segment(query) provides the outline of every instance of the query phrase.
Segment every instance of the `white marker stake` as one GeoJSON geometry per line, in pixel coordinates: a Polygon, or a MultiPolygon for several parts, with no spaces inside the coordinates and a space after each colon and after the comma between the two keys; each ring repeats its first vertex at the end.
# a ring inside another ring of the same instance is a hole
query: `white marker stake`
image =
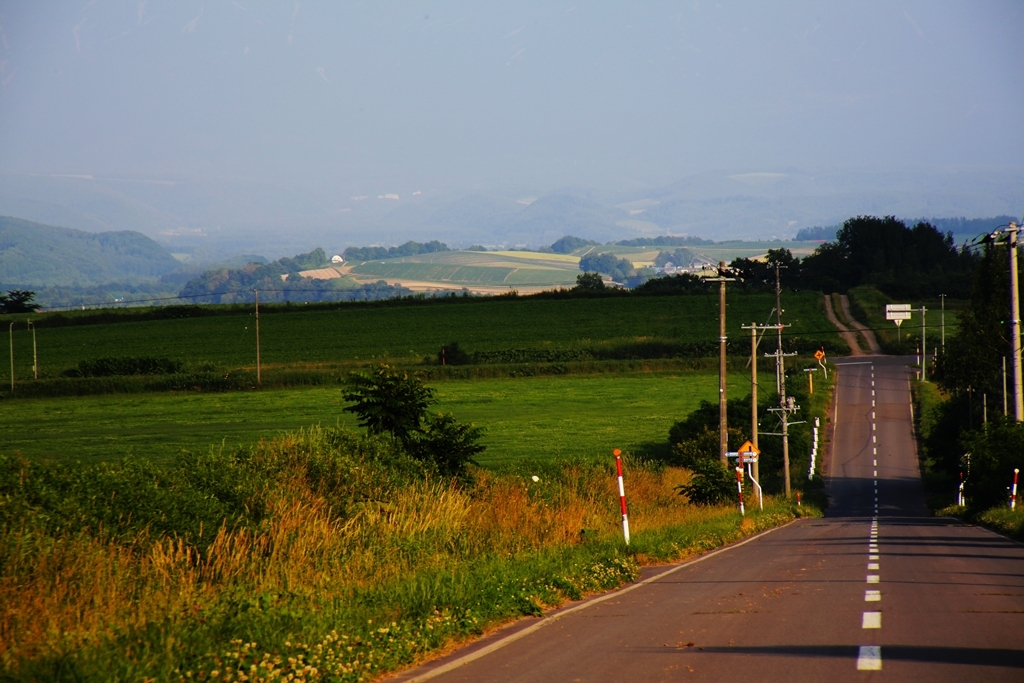
{"type": "Polygon", "coordinates": [[[1014,479],[1012,487],[1010,507],[1012,511],[1015,509],[1017,490],[1019,470],[1018,468],[1014,468],[1014,479]]]}
{"type": "Polygon", "coordinates": [[[881,646],[860,646],[857,661],[857,670],[882,670],[881,646]]]}
{"type": "Polygon", "coordinates": [[[622,524],[625,543],[628,546],[630,539],[626,500],[624,489],[621,456],[621,451],[618,449],[614,449],[613,454],[616,459],[619,492],[620,494],[620,503],[622,518],[622,524]]]}
{"type": "Polygon", "coordinates": [[[739,509],[741,513],[741,517],[745,515],[742,486],[742,476],[743,470],[742,466],[736,466],[736,477],[739,496],[739,509]]]}

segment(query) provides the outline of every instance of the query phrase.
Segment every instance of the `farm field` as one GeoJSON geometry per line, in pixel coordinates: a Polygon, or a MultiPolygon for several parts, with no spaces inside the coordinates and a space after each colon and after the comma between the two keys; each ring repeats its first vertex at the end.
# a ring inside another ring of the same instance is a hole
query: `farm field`
{"type": "MultiPolygon", "coordinates": [[[[715,344],[718,333],[718,305],[716,293],[706,295],[548,299],[510,298],[410,301],[341,305],[330,309],[282,306],[260,311],[262,362],[268,366],[327,365],[351,366],[384,359],[405,363],[421,363],[425,357],[434,357],[442,345],[457,341],[467,352],[513,349],[606,349],[661,342],[683,345],[715,344]]],[[[227,315],[46,327],[46,314],[35,316],[40,370],[43,376],[54,376],[86,359],[126,356],[168,357],[195,366],[208,363],[218,369],[251,368],[255,365],[255,322],[252,310],[235,309],[227,315]]],[[[824,314],[822,295],[812,292],[785,294],[787,337],[825,345],[831,356],[845,353],[845,347],[824,314]]],[[[736,342],[735,353],[747,354],[749,334],[740,326],[765,322],[774,307],[774,295],[729,293],[727,334],[736,342]]],[[[5,316],[5,320],[18,320],[14,334],[15,378],[24,382],[32,376],[33,341],[23,316],[5,316]]],[[[0,382],[10,382],[9,366],[2,364],[0,382]]]]}
{"type": "MultiPolygon", "coordinates": [[[[320,387],[253,392],[113,395],[14,400],[1,404],[0,454],[34,458],[91,461],[118,459],[130,453],[145,459],[168,460],[181,449],[205,452],[222,444],[229,449],[310,425],[356,427],[355,417],[345,411],[340,389],[320,387]]],[[[669,427],[697,407],[701,400],[717,400],[717,373],[705,371],[682,374],[639,374],[608,376],[573,376],[433,382],[439,401],[435,409],[453,413],[461,422],[472,422],[486,429],[482,442],[488,447],[478,460],[486,467],[524,460],[546,461],[601,457],[617,447],[629,452],[666,441],[669,427]]],[[[749,375],[735,372],[729,378],[730,396],[738,398],[749,394],[749,375]]],[[[773,378],[765,374],[761,384],[768,387],[773,378]]]]}
{"type": "MultiPolygon", "coordinates": [[[[413,283],[415,289],[433,284],[440,288],[464,287],[474,290],[491,292],[498,287],[518,287],[525,290],[561,287],[572,287],[578,274],[580,257],[592,252],[608,252],[629,260],[637,267],[650,266],[661,250],[671,250],[675,247],[627,247],[615,245],[591,245],[576,250],[570,254],[557,254],[523,251],[495,251],[491,252],[461,251],[438,252],[407,257],[357,263],[337,270],[361,281],[385,280],[390,283],[413,283]]],[[[787,248],[796,256],[807,256],[818,246],[818,242],[757,242],[731,241],[687,247],[699,258],[712,262],[763,256],[770,249],[787,248]]]]}

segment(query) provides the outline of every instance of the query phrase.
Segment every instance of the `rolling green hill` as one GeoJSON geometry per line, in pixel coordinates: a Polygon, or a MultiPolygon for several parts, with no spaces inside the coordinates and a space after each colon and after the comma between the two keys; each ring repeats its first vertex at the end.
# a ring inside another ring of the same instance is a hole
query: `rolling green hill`
{"type": "Polygon", "coordinates": [[[32,287],[90,285],[142,277],[156,277],[175,270],[181,264],[156,242],[138,232],[126,231],[95,233],[46,225],[15,218],[0,216],[0,283],[7,286],[32,287]]]}

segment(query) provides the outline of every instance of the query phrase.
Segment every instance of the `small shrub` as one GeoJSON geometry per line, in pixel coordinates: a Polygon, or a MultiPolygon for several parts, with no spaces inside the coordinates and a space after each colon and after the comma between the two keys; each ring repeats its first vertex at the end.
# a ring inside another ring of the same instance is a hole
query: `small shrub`
{"type": "Polygon", "coordinates": [[[430,416],[426,419],[421,431],[417,433],[410,445],[411,454],[418,459],[435,467],[439,473],[445,476],[452,476],[460,474],[464,471],[467,464],[473,463],[473,456],[485,451],[485,447],[477,443],[483,432],[480,428],[457,422],[451,413],[430,416]]]}
{"type": "Polygon", "coordinates": [[[736,492],[735,475],[716,460],[706,459],[699,459],[692,465],[693,475],[690,483],[676,487],[680,495],[686,495],[691,504],[709,506],[728,502],[736,492]]]}

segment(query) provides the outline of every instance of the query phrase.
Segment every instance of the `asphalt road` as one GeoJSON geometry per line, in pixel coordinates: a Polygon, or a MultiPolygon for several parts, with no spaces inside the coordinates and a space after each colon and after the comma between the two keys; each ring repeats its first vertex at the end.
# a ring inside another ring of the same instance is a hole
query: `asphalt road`
{"type": "Polygon", "coordinates": [[[528,620],[432,664],[403,674],[401,680],[536,682],[559,681],[901,681],[1024,681],[1024,547],[987,531],[929,515],[923,502],[912,431],[907,358],[860,357],[840,366],[837,413],[829,488],[832,504],[825,519],[802,520],[682,567],[659,570],[649,583],[537,620],[528,620]]]}

